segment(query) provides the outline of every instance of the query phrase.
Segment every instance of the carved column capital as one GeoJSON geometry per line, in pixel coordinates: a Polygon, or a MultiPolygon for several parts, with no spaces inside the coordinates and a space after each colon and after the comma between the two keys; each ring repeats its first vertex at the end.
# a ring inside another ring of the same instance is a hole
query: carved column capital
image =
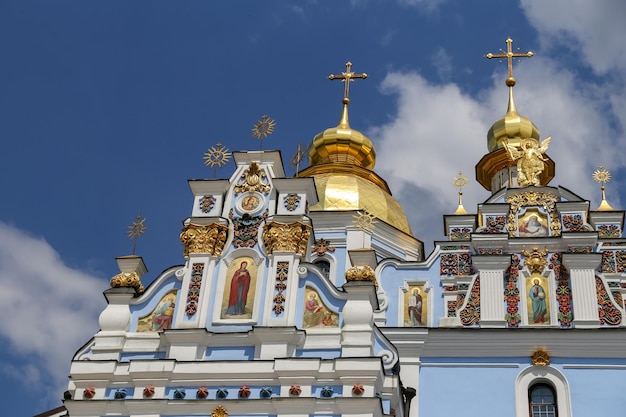
{"type": "Polygon", "coordinates": [[[209,225],[199,225],[191,223],[183,227],[180,237],[180,239],[184,247],[184,256],[188,256],[191,253],[207,253],[213,256],[221,256],[226,241],[228,228],[224,225],[213,223],[209,225]]]}
{"type": "Polygon", "coordinates": [[[271,255],[274,251],[295,252],[301,256],[305,256],[308,248],[308,244],[311,233],[311,226],[298,222],[287,224],[274,221],[264,226],[263,241],[267,254],[271,255]]]}

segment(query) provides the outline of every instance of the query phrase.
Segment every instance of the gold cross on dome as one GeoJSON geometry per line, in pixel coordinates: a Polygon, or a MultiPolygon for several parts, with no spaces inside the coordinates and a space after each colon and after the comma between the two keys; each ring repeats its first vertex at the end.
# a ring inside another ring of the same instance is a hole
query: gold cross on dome
{"type": "Polygon", "coordinates": [[[349,99],[349,84],[355,80],[353,79],[359,78],[364,79],[369,76],[365,73],[358,74],[351,71],[352,63],[348,61],[346,64],[346,71],[339,74],[331,74],[327,77],[331,80],[338,79],[342,80],[345,84],[344,96],[344,100],[349,99]]]}
{"type": "Polygon", "coordinates": [[[513,40],[509,37],[506,41],[507,45],[507,49],[506,53],[501,50],[503,52],[496,54],[492,53],[488,53],[484,56],[489,59],[495,58],[506,59],[508,68],[508,77],[513,79],[512,71],[513,59],[516,58],[518,59],[522,57],[530,57],[534,56],[534,53],[530,51],[526,52],[513,52],[512,45],[513,40]]]}

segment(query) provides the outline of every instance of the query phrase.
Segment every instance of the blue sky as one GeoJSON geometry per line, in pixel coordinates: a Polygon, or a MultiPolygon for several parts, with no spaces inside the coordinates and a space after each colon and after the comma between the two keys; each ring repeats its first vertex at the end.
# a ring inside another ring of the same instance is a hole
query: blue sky
{"type": "MultiPolygon", "coordinates": [[[[276,120],[276,132],[262,143],[264,149],[281,149],[288,175],[294,175],[289,160],[299,142],[306,147],[315,134],[338,123],[344,86],[325,77],[342,71],[347,60],[354,62],[353,70],[370,74],[351,86],[350,124],[373,139],[378,153],[376,171],[386,179],[407,212],[414,232],[430,249],[434,240],[443,239],[441,214],[454,212],[457,198],[451,180],[461,169],[472,182],[464,192],[465,207],[472,212],[489,194],[474,182],[474,166],[487,151],[486,131],[506,111],[506,65],[482,56],[505,47],[505,38],[513,37],[514,47],[535,52],[536,56],[514,66],[518,112],[532,119],[544,137],[553,136],[548,154],[557,164],[553,185],[562,185],[598,205],[600,192],[590,175],[602,163],[614,174],[606,189],[611,205],[622,208],[625,169],[624,150],[626,50],[626,5],[621,2],[569,0],[537,2],[401,0],[307,1],[56,1],[0,0],[0,189],[3,193],[0,208],[0,344],[0,389],[12,402],[3,406],[8,416],[33,415],[59,405],[73,353],[98,330],[97,317],[106,304],[101,294],[117,270],[114,258],[132,252],[132,243],[125,234],[128,226],[140,212],[149,228],[136,248],[150,270],[143,283],[148,284],[164,268],[184,262],[178,237],[183,219],[190,215],[192,199],[186,182],[189,178],[213,178],[213,171],[203,166],[202,153],[220,141],[232,150],[259,150],[259,142],[249,134],[254,123],[265,113],[276,120]]],[[[217,177],[230,177],[233,163],[217,171],[217,177]]]]}

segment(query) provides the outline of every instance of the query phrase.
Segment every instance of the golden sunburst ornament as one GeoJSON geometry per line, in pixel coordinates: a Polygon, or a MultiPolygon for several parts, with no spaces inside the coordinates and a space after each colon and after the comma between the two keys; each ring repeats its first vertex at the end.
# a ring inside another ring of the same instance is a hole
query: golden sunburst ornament
{"type": "Polygon", "coordinates": [[[603,165],[600,165],[597,170],[593,174],[593,180],[601,184],[602,200],[600,205],[597,210],[600,211],[609,211],[614,210],[606,200],[605,189],[605,184],[611,180],[611,176],[610,172],[605,169],[603,165]]]}
{"type": "Polygon", "coordinates": [[[140,214],[137,217],[136,221],[132,222],[132,224],[127,228],[129,229],[127,233],[128,237],[133,240],[133,249],[132,254],[135,254],[137,239],[147,230],[147,226],[144,223],[146,219],[140,214]]]}
{"type": "Polygon", "coordinates": [[[453,186],[459,189],[459,191],[463,191],[461,190],[468,184],[468,180],[467,178],[463,176],[463,172],[459,170],[457,178],[456,176],[453,180],[453,186]]]}
{"type": "Polygon", "coordinates": [[[231,158],[231,154],[229,149],[218,142],[216,145],[208,149],[205,153],[203,158],[205,166],[209,166],[214,168],[214,177],[216,172],[217,167],[221,167],[225,165],[231,158]]]}
{"type": "Polygon", "coordinates": [[[611,176],[610,172],[605,169],[603,165],[600,165],[597,170],[593,173],[593,177],[594,181],[599,182],[597,183],[605,184],[609,182],[611,178],[611,176]]]}
{"type": "Polygon", "coordinates": [[[371,213],[370,213],[365,209],[359,211],[356,215],[353,216],[355,220],[354,224],[359,230],[364,231],[370,231],[374,228],[376,221],[377,223],[375,216],[371,213]]]}
{"type": "Polygon", "coordinates": [[[454,214],[457,215],[461,215],[468,214],[466,210],[464,209],[462,201],[462,197],[463,193],[462,190],[468,183],[468,178],[464,177],[462,171],[458,171],[458,177],[454,177],[453,182],[453,186],[458,189],[459,198],[458,205],[457,209],[454,214]]]}
{"type": "Polygon", "coordinates": [[[261,146],[262,150],[262,145],[263,139],[272,134],[274,130],[276,125],[275,120],[266,115],[262,115],[260,120],[256,122],[252,130],[252,136],[253,136],[260,140],[261,146]]]}

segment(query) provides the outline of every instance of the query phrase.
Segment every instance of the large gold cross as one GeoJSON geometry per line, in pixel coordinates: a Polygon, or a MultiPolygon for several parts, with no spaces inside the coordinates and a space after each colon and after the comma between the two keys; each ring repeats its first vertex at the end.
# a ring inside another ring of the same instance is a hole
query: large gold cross
{"type": "Polygon", "coordinates": [[[530,51],[523,53],[519,53],[513,52],[512,48],[512,44],[513,40],[509,37],[506,41],[507,45],[507,49],[506,53],[501,53],[497,54],[489,53],[484,56],[489,59],[496,58],[507,59],[508,71],[508,76],[510,79],[513,77],[512,72],[513,59],[516,58],[526,57],[530,57],[534,56],[534,53],[530,51]]]}
{"type": "Polygon", "coordinates": [[[349,98],[349,84],[354,81],[355,78],[359,78],[364,79],[369,76],[365,73],[358,74],[351,71],[352,63],[347,61],[346,66],[346,71],[339,74],[332,74],[327,77],[331,80],[338,79],[342,80],[345,84],[344,96],[344,100],[349,98]]]}

